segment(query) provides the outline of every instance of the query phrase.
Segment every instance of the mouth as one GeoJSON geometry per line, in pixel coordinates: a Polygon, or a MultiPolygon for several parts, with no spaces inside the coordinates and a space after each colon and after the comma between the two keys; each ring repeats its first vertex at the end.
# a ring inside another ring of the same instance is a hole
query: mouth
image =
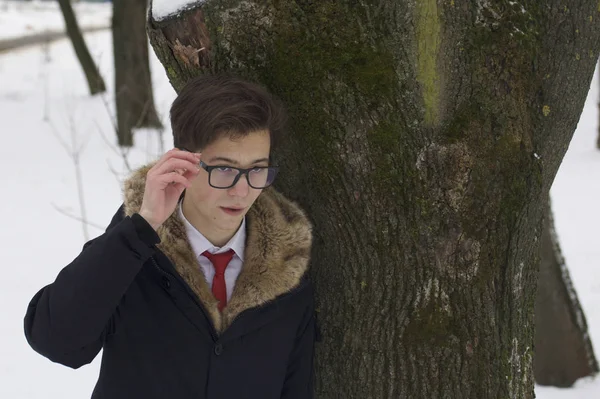
{"type": "Polygon", "coordinates": [[[244,213],[245,208],[229,207],[220,207],[223,211],[229,215],[234,216],[238,216],[244,213]]]}

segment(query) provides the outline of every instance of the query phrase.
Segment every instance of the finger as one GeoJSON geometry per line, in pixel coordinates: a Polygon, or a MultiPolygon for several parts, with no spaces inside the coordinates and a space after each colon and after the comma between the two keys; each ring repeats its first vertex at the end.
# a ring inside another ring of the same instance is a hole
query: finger
{"type": "Polygon", "coordinates": [[[191,162],[197,164],[199,163],[201,157],[201,153],[195,153],[184,150],[178,150],[178,149],[172,154],[176,157],[179,157],[183,159],[187,159],[191,162]]]}
{"type": "Polygon", "coordinates": [[[191,169],[183,168],[176,168],[172,170],[171,171],[171,172],[175,172],[182,176],[186,177],[187,178],[193,178],[199,174],[199,168],[196,166],[191,169]]]}
{"type": "Polygon", "coordinates": [[[174,158],[181,159],[186,159],[191,162],[195,164],[199,164],[200,158],[200,154],[182,150],[175,148],[170,150],[161,157],[154,166],[153,169],[158,168],[165,164],[169,160],[174,158]]]}
{"type": "Polygon", "coordinates": [[[169,159],[170,159],[177,150],[175,147],[174,149],[172,149],[163,154],[155,164],[151,170],[151,171],[159,167],[163,164],[169,159]]]}
{"type": "Polygon", "coordinates": [[[186,171],[190,171],[196,175],[199,171],[199,164],[191,162],[187,159],[171,158],[164,163],[159,167],[151,172],[156,175],[160,175],[171,172],[176,171],[182,176],[186,171]]]}
{"type": "Polygon", "coordinates": [[[198,168],[200,161],[200,154],[195,154],[183,151],[179,151],[181,152],[175,152],[168,157],[162,164],[161,166],[170,163],[168,162],[173,162],[173,160],[182,160],[187,161],[194,165],[198,168]]]}
{"type": "Polygon", "coordinates": [[[185,170],[183,174],[181,175],[183,176],[189,180],[191,180],[190,181],[198,176],[199,170],[197,169],[193,170],[185,170]]]}
{"type": "Polygon", "coordinates": [[[162,183],[165,187],[171,184],[180,184],[187,188],[191,186],[191,182],[185,177],[176,172],[172,172],[158,176],[158,181],[162,183]]]}

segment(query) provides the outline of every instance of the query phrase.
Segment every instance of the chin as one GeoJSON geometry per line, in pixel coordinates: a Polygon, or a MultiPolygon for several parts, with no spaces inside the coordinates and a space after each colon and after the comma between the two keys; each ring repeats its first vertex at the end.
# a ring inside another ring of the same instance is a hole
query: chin
{"type": "Polygon", "coordinates": [[[223,225],[235,225],[240,224],[243,219],[246,213],[245,209],[237,213],[230,210],[224,209],[220,207],[216,210],[219,215],[219,218],[222,222],[223,225]]]}
{"type": "Polygon", "coordinates": [[[220,230],[227,232],[235,233],[239,228],[242,222],[242,218],[238,218],[240,219],[232,219],[225,221],[221,221],[218,226],[219,226],[220,230]]]}

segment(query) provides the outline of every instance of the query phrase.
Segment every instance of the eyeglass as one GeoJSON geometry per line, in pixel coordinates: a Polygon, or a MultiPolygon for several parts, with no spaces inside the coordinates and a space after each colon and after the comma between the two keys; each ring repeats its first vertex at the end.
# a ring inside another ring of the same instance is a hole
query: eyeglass
{"type": "Polygon", "coordinates": [[[278,172],[279,168],[275,167],[256,167],[248,169],[244,169],[220,165],[214,166],[210,166],[201,161],[200,166],[209,173],[209,185],[214,188],[221,189],[226,189],[235,186],[239,180],[241,176],[245,175],[247,179],[249,186],[255,189],[263,189],[272,185],[278,172]]]}

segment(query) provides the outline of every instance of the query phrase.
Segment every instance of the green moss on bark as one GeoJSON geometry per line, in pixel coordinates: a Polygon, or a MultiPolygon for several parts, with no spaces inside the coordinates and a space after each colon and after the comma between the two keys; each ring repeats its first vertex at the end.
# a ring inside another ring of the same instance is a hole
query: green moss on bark
{"type": "Polygon", "coordinates": [[[417,11],[416,26],[418,58],[417,77],[422,86],[423,101],[425,109],[424,120],[426,124],[431,125],[437,122],[439,112],[440,82],[437,64],[437,58],[441,40],[440,35],[441,28],[438,12],[437,0],[423,0],[417,2],[417,11]]]}
{"type": "MultiPolygon", "coordinates": [[[[295,148],[317,162],[321,168],[309,171],[317,181],[316,186],[331,184],[330,179],[345,168],[336,154],[346,151],[344,147],[347,136],[351,130],[345,125],[348,121],[361,116],[368,119],[368,112],[373,111],[381,104],[395,100],[399,88],[392,51],[386,48],[385,40],[371,40],[364,30],[367,23],[364,8],[358,4],[350,6],[337,1],[326,0],[318,2],[303,2],[277,3],[274,14],[269,17],[269,29],[273,33],[259,40],[261,47],[258,51],[256,37],[262,34],[251,12],[239,12],[235,17],[235,25],[249,27],[243,30],[229,31],[228,41],[235,44],[236,66],[224,64],[229,49],[221,42],[222,34],[214,26],[221,26],[218,10],[207,8],[206,17],[213,27],[212,34],[217,38],[214,42],[221,46],[213,51],[224,56],[216,60],[216,70],[228,70],[259,81],[283,99],[287,105],[291,118],[290,126],[295,148]],[[333,96],[339,101],[331,102],[333,96]]],[[[378,121],[377,126],[372,132],[367,132],[367,140],[387,143],[386,152],[391,153],[397,149],[401,128],[390,121],[393,115],[385,115],[385,119],[378,121]]],[[[381,176],[381,181],[387,181],[391,176],[381,176]]],[[[377,145],[378,157],[381,146],[377,145]]]]}
{"type": "Polygon", "coordinates": [[[172,80],[177,79],[177,75],[173,67],[171,66],[167,66],[167,74],[168,78],[172,80]]]}
{"type": "Polygon", "coordinates": [[[377,125],[367,133],[367,138],[372,153],[378,155],[372,157],[374,164],[371,181],[377,190],[386,191],[391,191],[398,194],[404,183],[405,172],[401,166],[403,160],[407,155],[403,149],[403,141],[406,140],[405,131],[400,123],[384,122],[377,125]]]}

